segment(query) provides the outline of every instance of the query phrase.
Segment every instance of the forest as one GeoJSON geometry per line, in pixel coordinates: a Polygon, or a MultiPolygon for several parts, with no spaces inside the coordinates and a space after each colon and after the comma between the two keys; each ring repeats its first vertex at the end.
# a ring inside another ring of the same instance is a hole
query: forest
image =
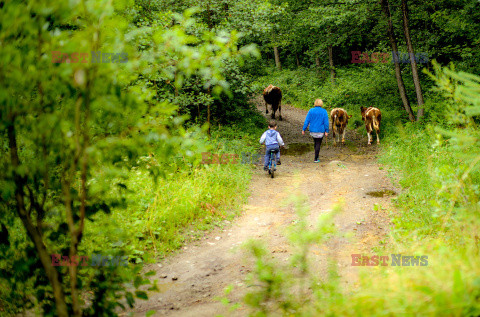
{"type": "Polygon", "coordinates": [[[0,0],[0,316],[255,316],[480,316],[480,69],[480,2],[476,0],[294,0],[81,0],[61,1],[31,0],[0,0]],[[327,112],[340,107],[350,114],[344,145],[326,135],[321,146],[319,164],[314,164],[312,137],[301,134],[305,116],[319,98],[327,112]],[[276,115],[277,130],[285,142],[274,178],[268,177],[259,161],[265,152],[258,140],[269,127],[271,108],[265,113],[264,89],[271,84],[282,89],[281,116],[276,115]],[[376,107],[382,112],[379,140],[367,145],[367,131],[360,107],[376,107]]]}

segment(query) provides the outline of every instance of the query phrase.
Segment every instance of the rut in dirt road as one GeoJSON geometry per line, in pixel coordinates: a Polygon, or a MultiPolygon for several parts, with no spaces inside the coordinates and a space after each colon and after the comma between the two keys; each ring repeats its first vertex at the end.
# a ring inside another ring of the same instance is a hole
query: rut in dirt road
{"type": "MultiPolygon", "coordinates": [[[[261,166],[257,166],[250,185],[250,197],[241,214],[233,223],[208,234],[202,239],[184,247],[182,252],[148,268],[157,271],[153,278],[159,280],[160,293],[149,293],[149,301],[139,302],[135,309],[135,315],[144,316],[146,311],[155,310],[155,316],[214,316],[218,314],[241,316],[248,315],[248,309],[244,306],[232,313],[215,298],[223,296],[225,287],[233,285],[235,290],[229,296],[230,300],[240,302],[244,294],[251,290],[245,282],[245,277],[252,269],[250,260],[240,246],[252,238],[265,240],[272,255],[281,261],[286,261],[292,253],[285,237],[285,229],[298,218],[293,208],[282,203],[291,193],[295,183],[299,184],[297,190],[307,197],[310,213],[308,218],[313,227],[319,215],[330,211],[333,205],[341,199],[346,203],[344,209],[334,220],[338,234],[323,245],[316,247],[310,257],[320,278],[327,276],[328,260],[336,262],[345,287],[355,287],[357,267],[351,267],[351,254],[360,253],[368,254],[385,237],[389,224],[385,211],[390,205],[391,196],[375,197],[366,194],[372,191],[383,191],[393,194],[396,190],[376,161],[377,150],[376,145],[366,147],[366,136],[347,131],[347,145],[334,147],[329,137],[329,147],[323,144],[320,153],[320,164],[313,163],[313,142],[310,136],[300,134],[307,111],[283,105],[282,109],[283,121],[277,121],[278,129],[286,144],[286,150],[282,151],[282,165],[278,166],[274,180],[267,176],[261,166]],[[374,208],[375,203],[382,208],[374,208]]],[[[260,98],[257,103],[260,111],[265,112],[260,98]]]]}

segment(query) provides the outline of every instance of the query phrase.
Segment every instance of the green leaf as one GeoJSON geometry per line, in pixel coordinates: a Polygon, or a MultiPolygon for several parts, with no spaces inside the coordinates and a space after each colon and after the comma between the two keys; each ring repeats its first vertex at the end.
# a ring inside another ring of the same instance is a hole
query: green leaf
{"type": "Polygon", "coordinates": [[[158,311],[152,310],[151,310],[146,313],[146,317],[148,317],[153,315],[158,311]]]}
{"type": "Polygon", "coordinates": [[[144,300],[148,300],[148,296],[146,292],[144,291],[137,291],[139,290],[135,291],[136,297],[144,300]]]}
{"type": "Polygon", "coordinates": [[[132,293],[131,292],[127,292],[125,295],[127,301],[127,305],[128,304],[130,308],[133,308],[134,307],[134,303],[135,301],[132,293]]]}

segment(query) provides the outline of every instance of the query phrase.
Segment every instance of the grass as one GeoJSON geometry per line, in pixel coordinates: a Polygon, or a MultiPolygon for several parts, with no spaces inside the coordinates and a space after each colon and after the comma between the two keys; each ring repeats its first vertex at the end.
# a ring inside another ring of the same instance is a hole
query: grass
{"type": "Polygon", "coordinates": [[[429,129],[408,125],[406,129],[399,129],[398,134],[388,136],[381,160],[400,176],[399,182],[403,189],[396,202],[396,211],[393,215],[394,226],[391,230],[391,239],[383,253],[400,253],[406,255],[428,255],[428,267],[389,267],[365,268],[357,290],[351,294],[344,294],[349,304],[340,309],[331,303],[326,311],[332,312],[337,315],[369,315],[374,316],[391,315],[460,316],[477,316],[480,312],[480,277],[478,243],[477,234],[480,228],[478,216],[478,193],[471,190],[469,181],[478,180],[476,172],[463,179],[465,167],[458,159],[461,154],[453,144],[439,145],[436,141],[437,136],[429,129]]]}
{"type": "MultiPolygon", "coordinates": [[[[478,215],[478,194],[471,191],[467,182],[459,190],[460,179],[464,173],[464,167],[458,160],[460,154],[453,145],[439,145],[436,141],[437,136],[430,129],[414,126],[409,126],[386,138],[381,159],[396,175],[400,175],[399,182],[403,189],[396,202],[396,211],[393,215],[394,227],[391,228],[391,240],[384,250],[385,254],[398,253],[406,255],[428,255],[428,267],[411,267],[365,268],[357,291],[348,297],[349,308],[339,310],[335,307],[330,308],[339,315],[355,314],[376,316],[383,315],[469,316],[477,316],[480,312],[480,277],[478,243],[474,238],[480,229],[478,215]]],[[[468,178],[477,179],[475,173],[468,178]]]]}

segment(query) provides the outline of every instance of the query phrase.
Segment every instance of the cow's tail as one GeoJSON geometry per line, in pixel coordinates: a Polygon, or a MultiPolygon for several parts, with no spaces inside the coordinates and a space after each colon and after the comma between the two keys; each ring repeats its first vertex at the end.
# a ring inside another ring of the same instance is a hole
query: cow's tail
{"type": "Polygon", "coordinates": [[[379,121],[377,116],[373,116],[373,120],[372,121],[374,129],[379,132],[380,130],[380,126],[379,121]]]}

